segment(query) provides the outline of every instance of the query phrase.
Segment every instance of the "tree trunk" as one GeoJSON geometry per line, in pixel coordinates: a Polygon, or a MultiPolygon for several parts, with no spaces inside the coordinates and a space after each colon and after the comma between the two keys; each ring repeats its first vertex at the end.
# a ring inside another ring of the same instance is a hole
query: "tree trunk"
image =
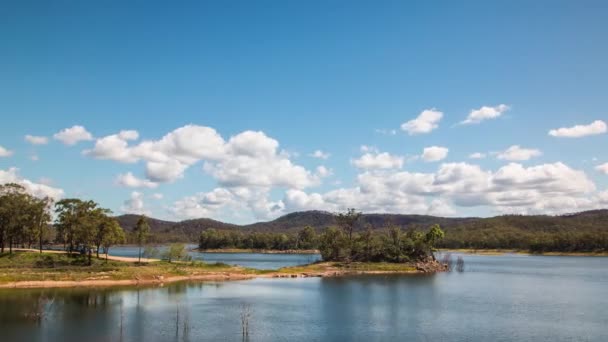
{"type": "Polygon", "coordinates": [[[88,263],[90,267],[92,264],[92,250],[89,246],[88,251],[88,263]]]}
{"type": "Polygon", "coordinates": [[[139,247],[138,259],[138,263],[141,263],[141,244],[139,247]]]}
{"type": "Polygon", "coordinates": [[[108,261],[108,255],[109,251],[107,250],[110,248],[106,248],[105,250],[106,262],[108,261]]]}
{"type": "Polygon", "coordinates": [[[39,245],[40,253],[42,253],[43,235],[43,224],[42,215],[39,224],[39,245]]]}
{"type": "Polygon", "coordinates": [[[100,245],[97,245],[96,254],[96,255],[99,260],[99,253],[100,245]]]}
{"type": "Polygon", "coordinates": [[[12,236],[9,240],[9,254],[12,254],[13,246],[13,240],[12,236]]]}

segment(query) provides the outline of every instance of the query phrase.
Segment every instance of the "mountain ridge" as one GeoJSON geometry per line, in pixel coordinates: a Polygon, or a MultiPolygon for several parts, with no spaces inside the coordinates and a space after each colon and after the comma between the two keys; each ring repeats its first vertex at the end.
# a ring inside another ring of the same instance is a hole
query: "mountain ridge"
{"type": "MultiPolygon", "coordinates": [[[[595,225],[598,221],[608,230],[608,209],[600,209],[560,215],[502,215],[484,218],[478,217],[444,217],[428,215],[402,214],[382,214],[376,213],[364,214],[356,227],[359,231],[370,225],[373,229],[382,229],[389,225],[395,225],[403,228],[412,227],[423,228],[432,224],[439,224],[444,230],[449,231],[457,228],[461,229],[468,226],[489,226],[499,224],[508,224],[520,229],[539,230],[551,230],[562,229],[575,223],[574,229],[587,227],[592,221],[595,225]]],[[[231,230],[235,229],[256,232],[284,232],[288,233],[297,231],[309,225],[319,231],[327,227],[336,225],[334,213],[317,210],[295,212],[287,214],[270,221],[262,221],[244,225],[233,224],[207,218],[192,219],[180,221],[170,221],[148,218],[151,232],[179,236],[184,236],[194,241],[203,230],[211,228],[222,230],[231,230]]],[[[128,231],[132,230],[140,216],[131,214],[116,216],[122,228],[128,231]]]]}

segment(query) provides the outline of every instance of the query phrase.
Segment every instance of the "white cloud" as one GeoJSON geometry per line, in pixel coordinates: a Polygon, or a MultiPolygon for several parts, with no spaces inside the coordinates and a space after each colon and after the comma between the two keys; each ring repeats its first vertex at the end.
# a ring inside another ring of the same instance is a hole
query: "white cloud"
{"type": "Polygon", "coordinates": [[[24,140],[33,145],[44,145],[48,143],[48,138],[44,136],[37,136],[29,135],[25,135],[24,140]]]}
{"type": "Polygon", "coordinates": [[[60,141],[66,145],[73,145],[81,141],[88,141],[93,140],[92,134],[86,130],[83,126],[77,125],[65,129],[53,135],[53,138],[60,141]]]}
{"type": "Polygon", "coordinates": [[[225,154],[219,158],[205,163],[204,170],[215,178],[224,187],[254,186],[267,188],[274,187],[280,187],[301,189],[319,184],[319,179],[304,167],[294,164],[285,156],[277,152],[279,143],[262,132],[246,131],[230,138],[224,147],[225,154]]]}
{"type": "Polygon", "coordinates": [[[97,141],[94,149],[85,151],[85,154],[102,159],[109,159],[121,162],[131,162],[144,161],[146,165],[146,177],[152,182],[171,182],[183,177],[184,172],[192,165],[200,161],[204,161],[204,171],[210,174],[224,187],[250,186],[267,187],[305,188],[319,183],[319,177],[304,168],[291,162],[287,153],[280,151],[278,142],[261,132],[245,131],[230,138],[227,142],[211,127],[188,125],[172,131],[158,141],[144,141],[134,146],[129,146],[126,138],[134,140],[138,136],[135,131],[123,132],[102,138],[97,141]]]}
{"type": "Polygon", "coordinates": [[[379,134],[386,135],[395,135],[397,134],[397,130],[393,129],[389,130],[385,129],[375,129],[375,132],[379,134]]]}
{"type": "Polygon", "coordinates": [[[64,196],[64,191],[59,188],[52,187],[46,184],[33,182],[20,176],[17,168],[12,167],[7,170],[0,170],[0,184],[12,183],[16,183],[24,186],[27,191],[33,195],[40,198],[47,197],[57,200],[64,196]]]}
{"type": "Polygon", "coordinates": [[[154,193],[153,195],[152,193],[152,198],[158,200],[160,200],[164,198],[164,195],[161,193],[154,193]]]}
{"type": "Polygon", "coordinates": [[[130,198],[126,200],[121,208],[122,212],[127,214],[146,215],[150,215],[150,211],[145,208],[144,200],[144,196],[141,192],[133,191],[130,196],[130,198]]]}
{"type": "Polygon", "coordinates": [[[30,158],[29,156],[30,160],[34,161],[38,161],[39,160],[39,156],[34,154],[35,155],[31,155],[30,158]]]}
{"type": "Polygon", "coordinates": [[[137,139],[139,135],[137,131],[131,130],[125,130],[127,131],[122,131],[117,134],[107,136],[97,140],[93,149],[83,151],[83,154],[92,156],[98,159],[107,159],[121,162],[130,163],[136,162],[138,158],[128,146],[128,141],[137,139]]]}
{"type": "Polygon", "coordinates": [[[511,161],[524,161],[542,155],[541,151],[537,149],[529,149],[523,148],[518,145],[512,145],[506,150],[502,152],[498,153],[497,158],[499,159],[511,161]]]}
{"type": "Polygon", "coordinates": [[[1,146],[0,147],[0,157],[8,157],[13,155],[13,151],[7,149],[1,146]]]}
{"type": "Polygon", "coordinates": [[[482,159],[486,157],[486,154],[484,153],[477,152],[469,155],[469,158],[472,159],[482,159]]]}
{"type": "Polygon", "coordinates": [[[471,110],[469,114],[465,120],[460,123],[462,124],[477,124],[485,120],[498,118],[505,112],[511,108],[505,104],[501,104],[493,107],[488,106],[484,106],[478,109],[471,110]]]}
{"type": "Polygon", "coordinates": [[[401,129],[411,135],[430,133],[430,132],[438,127],[439,121],[443,118],[443,113],[433,108],[434,109],[427,109],[420,113],[418,117],[402,124],[401,129]]]}
{"type": "Polygon", "coordinates": [[[321,150],[315,150],[313,153],[309,154],[309,156],[315,158],[327,160],[330,156],[330,154],[321,150]]]}
{"type": "Polygon", "coordinates": [[[435,173],[412,173],[404,171],[385,171],[364,172],[357,177],[356,187],[338,189],[323,193],[309,193],[292,190],[287,191],[283,200],[286,211],[318,209],[337,211],[352,207],[368,212],[407,213],[443,215],[451,215],[455,213],[453,206],[468,207],[488,206],[501,213],[551,213],[555,214],[597,208],[608,203],[608,193],[596,193],[594,184],[583,171],[575,170],[562,163],[544,164],[526,168],[520,164],[512,163],[501,168],[495,172],[483,170],[479,166],[465,163],[447,163],[441,165],[435,173]]]}
{"type": "Polygon", "coordinates": [[[117,184],[125,187],[136,188],[144,187],[147,188],[157,188],[158,184],[145,179],[140,179],[134,176],[130,171],[125,174],[121,174],[117,176],[116,181],[117,184]]]}
{"type": "Polygon", "coordinates": [[[402,156],[392,155],[386,152],[379,152],[373,148],[366,146],[361,147],[362,152],[367,152],[357,159],[351,160],[351,163],[356,167],[360,169],[392,169],[399,168],[403,167],[404,159],[402,156]]]}
{"type": "Polygon", "coordinates": [[[449,152],[448,148],[437,146],[432,146],[423,149],[423,153],[421,156],[424,161],[429,162],[433,162],[442,160],[446,158],[449,152]]]}
{"type": "Polygon", "coordinates": [[[608,175],[608,162],[603,164],[602,164],[595,167],[595,169],[607,175],[608,175]]]}
{"type": "Polygon", "coordinates": [[[587,125],[576,125],[572,127],[554,129],[550,130],[548,134],[551,136],[558,137],[576,138],[593,135],[602,134],[607,132],[608,130],[607,126],[605,122],[601,120],[597,120],[587,125]]]}
{"type": "Polygon", "coordinates": [[[321,165],[316,168],[316,175],[321,178],[329,177],[329,176],[333,175],[333,170],[321,165]]]}

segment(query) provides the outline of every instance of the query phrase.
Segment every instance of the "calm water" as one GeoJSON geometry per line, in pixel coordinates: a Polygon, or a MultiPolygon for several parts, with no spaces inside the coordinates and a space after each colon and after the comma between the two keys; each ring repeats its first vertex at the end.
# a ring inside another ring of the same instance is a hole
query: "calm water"
{"type": "MultiPolygon", "coordinates": [[[[195,260],[202,260],[209,263],[222,262],[227,264],[244,266],[250,268],[272,270],[278,269],[284,267],[302,265],[311,263],[320,260],[320,255],[316,254],[285,254],[277,255],[273,254],[251,253],[202,253],[190,250],[189,255],[195,260]]],[[[112,247],[109,254],[114,256],[137,257],[139,251],[138,247],[128,246],[112,247]]],[[[161,252],[167,248],[166,246],[161,246],[156,248],[161,252]]],[[[198,247],[195,245],[187,245],[188,250],[198,247]]]]}
{"type": "Polygon", "coordinates": [[[608,341],[608,258],[596,257],[469,256],[465,256],[465,272],[422,276],[374,276],[335,278],[283,279],[265,279],[219,283],[182,283],[159,288],[43,290],[0,290],[0,341],[54,341],[58,340],[105,341],[126,341],[241,341],[241,305],[250,306],[250,341],[560,341],[608,341]]]}

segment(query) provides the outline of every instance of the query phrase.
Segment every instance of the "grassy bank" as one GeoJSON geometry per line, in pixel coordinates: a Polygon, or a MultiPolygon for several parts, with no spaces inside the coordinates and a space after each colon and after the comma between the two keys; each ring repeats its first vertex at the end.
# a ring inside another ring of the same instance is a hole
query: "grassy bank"
{"type": "Polygon", "coordinates": [[[385,263],[356,263],[322,262],[303,266],[282,268],[276,271],[266,271],[222,264],[209,264],[198,261],[192,262],[174,262],[158,261],[139,264],[139,263],[98,259],[94,258],[91,266],[84,256],[76,255],[71,257],[66,254],[54,253],[39,253],[22,251],[22,252],[0,254],[0,288],[98,286],[156,284],[192,280],[237,280],[261,277],[322,277],[364,274],[421,273],[442,271],[443,269],[436,264],[405,263],[401,264],[385,263]]]}

